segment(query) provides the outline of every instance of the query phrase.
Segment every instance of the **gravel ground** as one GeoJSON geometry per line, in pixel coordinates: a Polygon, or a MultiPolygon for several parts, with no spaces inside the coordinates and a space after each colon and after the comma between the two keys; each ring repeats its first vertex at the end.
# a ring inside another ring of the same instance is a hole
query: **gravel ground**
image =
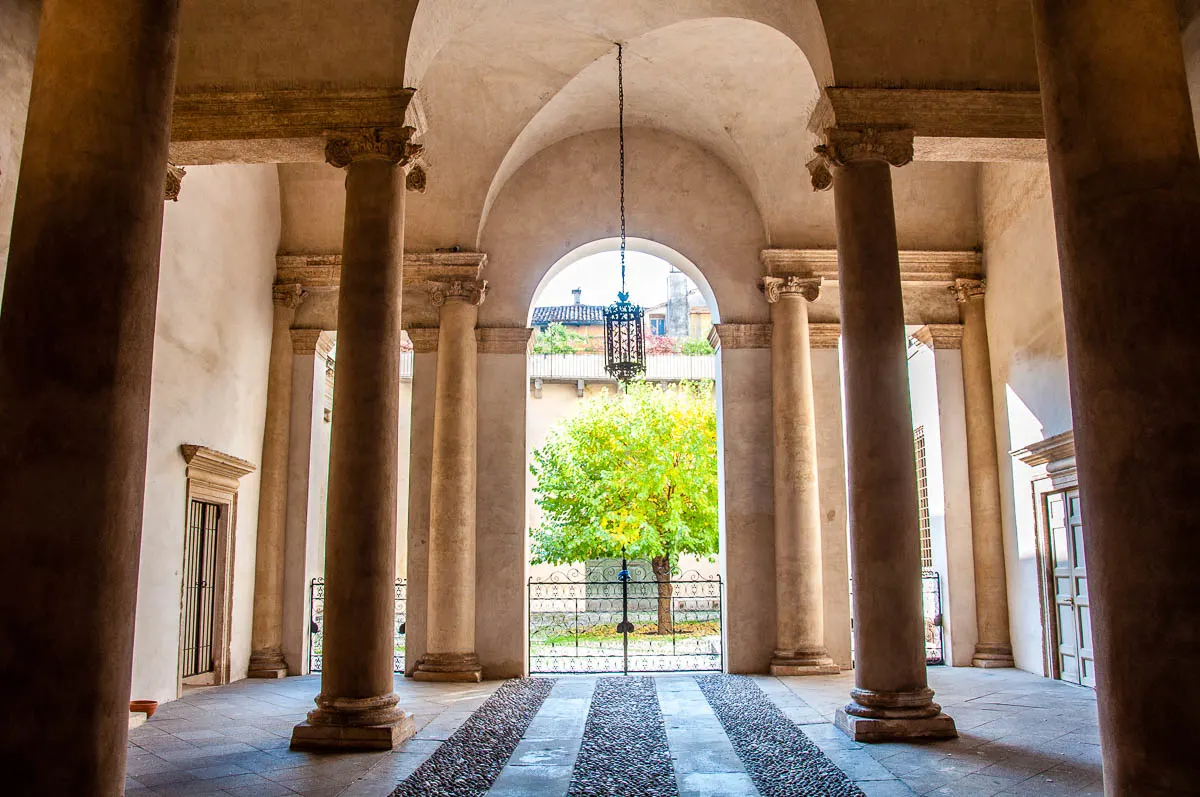
{"type": "Polygon", "coordinates": [[[599,679],[590,706],[581,747],[572,776],[568,797],[601,797],[635,795],[642,797],[677,797],[678,793],[664,722],[653,680],[647,677],[612,677],[599,679]]]}
{"type": "Polygon", "coordinates": [[[727,675],[707,675],[694,678],[716,714],[749,775],[763,797],[864,797],[864,793],[847,778],[792,721],[788,719],[751,679],[727,675]]]}
{"type": "Polygon", "coordinates": [[[391,797],[479,797],[488,791],[508,761],[528,726],[554,685],[554,679],[531,678],[511,680],[501,685],[466,721],[452,736],[438,747],[436,751],[393,791],[391,797]]]}

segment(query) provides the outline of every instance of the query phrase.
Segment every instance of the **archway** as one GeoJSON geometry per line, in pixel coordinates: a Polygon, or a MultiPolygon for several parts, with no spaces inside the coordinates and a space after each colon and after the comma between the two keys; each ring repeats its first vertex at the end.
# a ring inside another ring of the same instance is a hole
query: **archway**
{"type": "Polygon", "coordinates": [[[603,370],[603,310],[618,290],[618,238],[604,238],[576,247],[556,260],[544,273],[530,301],[528,319],[535,336],[529,363],[526,455],[532,467],[527,499],[527,556],[528,668],[529,673],[720,671],[725,667],[723,628],[723,562],[719,562],[721,481],[716,408],[720,401],[715,353],[707,341],[713,324],[720,319],[714,294],[699,266],[673,248],[642,238],[629,240],[629,293],[646,310],[647,374],[624,392],[603,370]],[[574,445],[581,434],[639,451],[639,474],[659,474],[658,464],[673,463],[673,476],[611,479],[611,489],[595,491],[588,515],[580,517],[585,485],[597,483],[577,476],[582,471],[605,470],[613,464],[602,461],[610,446],[574,445]],[[629,555],[595,520],[608,503],[641,520],[643,530],[632,535],[629,555]],[[668,531],[667,516],[686,507],[691,514],[676,514],[688,528],[668,531]],[[641,489],[651,490],[645,500],[628,500],[641,489]]]}

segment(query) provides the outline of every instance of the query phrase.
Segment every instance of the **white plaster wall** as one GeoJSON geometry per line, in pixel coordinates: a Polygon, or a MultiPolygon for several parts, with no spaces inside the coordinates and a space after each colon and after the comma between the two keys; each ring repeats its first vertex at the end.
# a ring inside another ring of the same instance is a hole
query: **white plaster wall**
{"type": "Polygon", "coordinates": [[[16,189],[25,129],[41,5],[40,0],[0,0],[0,297],[2,299],[16,189]]]}
{"type": "Polygon", "coordinates": [[[917,428],[924,427],[926,465],[930,518],[933,568],[941,575],[942,596],[944,615],[948,599],[948,558],[946,534],[946,510],[937,383],[936,363],[934,351],[922,345],[913,351],[908,360],[909,384],[914,433],[917,428]]]}
{"type": "Polygon", "coordinates": [[[1019,668],[1044,674],[1035,541],[1035,519],[1031,488],[1031,470],[1008,452],[1072,428],[1065,334],[1048,169],[1044,164],[984,164],[981,181],[981,215],[988,286],[986,308],[996,416],[1008,589],[1014,657],[1019,668]]]}
{"type": "MultiPolygon", "coordinates": [[[[164,224],[151,399],[147,475],[135,634],[132,697],[164,701],[176,698],[186,485],[185,468],[178,448],[184,443],[202,444],[259,464],[261,459],[272,314],[271,290],[279,232],[278,185],[274,166],[217,166],[189,168],[178,204],[167,202],[164,224]]],[[[259,474],[255,472],[242,479],[238,500],[232,611],[231,678],[245,678],[249,654],[258,502],[259,474]]]]}

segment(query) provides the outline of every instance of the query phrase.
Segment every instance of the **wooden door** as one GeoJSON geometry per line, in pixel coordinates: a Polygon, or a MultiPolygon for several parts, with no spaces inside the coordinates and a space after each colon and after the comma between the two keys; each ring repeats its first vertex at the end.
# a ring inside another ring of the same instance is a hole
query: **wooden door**
{"type": "Polygon", "coordinates": [[[1084,543],[1084,529],[1079,491],[1074,489],[1046,496],[1053,574],[1053,593],[1058,674],[1062,680],[1091,687],[1095,687],[1096,679],[1084,543]]]}

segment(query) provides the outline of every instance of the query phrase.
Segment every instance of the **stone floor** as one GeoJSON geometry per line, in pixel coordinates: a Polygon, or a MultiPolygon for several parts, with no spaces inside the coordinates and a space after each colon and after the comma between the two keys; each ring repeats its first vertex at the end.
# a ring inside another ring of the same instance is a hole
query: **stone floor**
{"type": "MultiPolygon", "coordinates": [[[[930,681],[945,709],[957,722],[961,738],[938,743],[861,745],[850,741],[830,724],[834,710],[844,702],[853,677],[778,678],[756,677],[754,681],[868,797],[907,795],[1013,796],[1102,795],[1095,698],[1093,692],[1016,671],[931,668],[930,681]]],[[[403,704],[417,716],[418,735],[392,753],[324,754],[292,752],[287,748],[291,726],[305,715],[320,684],[317,676],[271,681],[248,681],[192,692],[162,707],[149,722],[130,732],[127,795],[199,795],[384,797],[409,775],[485,701],[498,684],[464,685],[418,683],[398,677],[396,687],[403,704]]],[[[666,675],[654,679],[680,796],[757,794],[745,769],[691,675],[666,675]]],[[[560,677],[489,792],[496,797],[567,794],[596,681],[593,677],[560,677]]]]}

